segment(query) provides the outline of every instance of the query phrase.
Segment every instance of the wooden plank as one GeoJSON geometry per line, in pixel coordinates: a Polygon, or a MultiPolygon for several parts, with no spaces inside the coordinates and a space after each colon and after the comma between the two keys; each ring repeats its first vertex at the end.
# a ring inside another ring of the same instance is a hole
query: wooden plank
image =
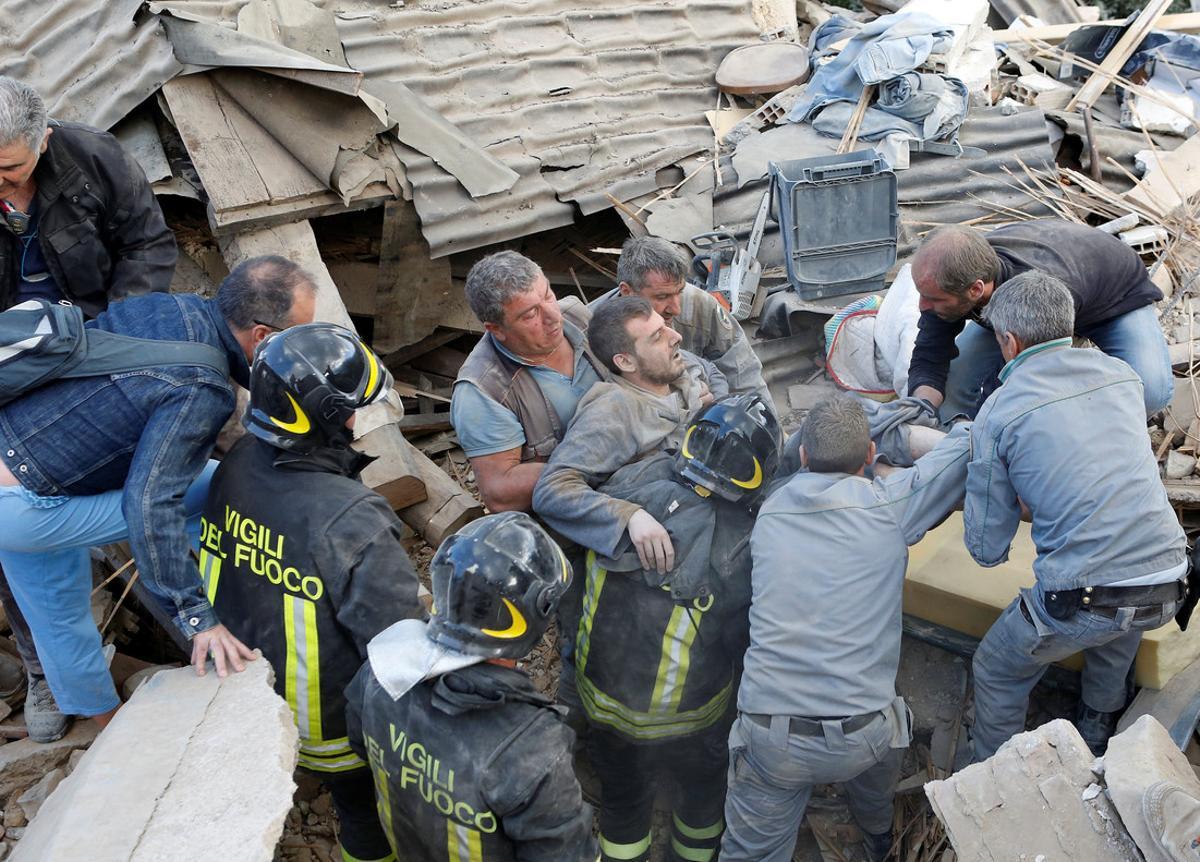
{"type": "Polygon", "coordinates": [[[377,289],[374,341],[377,349],[386,353],[417,342],[434,332],[444,317],[447,306],[466,302],[461,292],[454,287],[448,258],[433,260],[430,256],[430,249],[421,232],[420,223],[411,201],[391,200],[385,204],[377,289]]]}
{"type": "Polygon", "coordinates": [[[449,412],[443,413],[421,413],[405,415],[397,423],[401,430],[407,437],[411,437],[443,431],[452,430],[449,412]]]}
{"type": "Polygon", "coordinates": [[[418,370],[445,377],[457,378],[459,371],[467,358],[467,354],[446,346],[442,346],[413,359],[409,364],[418,370]]]}
{"type": "MultiPolygon", "coordinates": [[[[1020,42],[1037,41],[1053,44],[1058,44],[1064,41],[1076,30],[1082,27],[1098,25],[1085,22],[1072,23],[1028,28],[1012,28],[993,31],[992,35],[994,42],[1020,42]]],[[[1200,33],[1200,13],[1165,14],[1160,17],[1154,29],[1190,34],[1200,33]]],[[[1120,26],[1124,24],[1124,20],[1111,19],[1096,23],[1100,25],[1120,26]]]]}
{"type": "Polygon", "coordinates": [[[460,337],[463,333],[453,330],[441,330],[430,335],[413,344],[387,354],[384,358],[386,363],[390,366],[407,364],[415,358],[444,345],[460,337]]]}
{"type": "Polygon", "coordinates": [[[210,199],[219,210],[251,205],[269,200],[269,194],[263,180],[254,169],[252,157],[222,109],[214,86],[206,74],[176,77],[164,84],[162,90],[177,128],[210,199]]]}
{"type": "Polygon", "coordinates": [[[1091,107],[1102,94],[1126,62],[1170,5],[1173,0],[1150,0],[1109,53],[1099,67],[1087,80],[1064,109],[1069,112],[1074,111],[1081,107],[1091,107]]]}
{"type": "Polygon", "coordinates": [[[227,237],[242,231],[257,230],[334,214],[359,211],[379,206],[394,196],[385,183],[373,183],[359,196],[346,205],[338,195],[328,190],[295,201],[257,204],[236,209],[219,211],[210,205],[208,213],[210,225],[216,237],[227,237]]]}

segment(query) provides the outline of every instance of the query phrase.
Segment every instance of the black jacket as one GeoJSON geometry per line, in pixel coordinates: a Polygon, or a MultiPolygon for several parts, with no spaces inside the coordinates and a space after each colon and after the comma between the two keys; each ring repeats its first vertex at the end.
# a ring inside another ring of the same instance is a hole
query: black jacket
{"type": "Polygon", "coordinates": [[[394,701],[366,663],[347,689],[347,724],[353,748],[370,766],[375,777],[381,823],[398,858],[431,862],[592,862],[598,858],[590,807],[584,803],[572,766],[573,734],[547,699],[534,689],[525,673],[491,664],[477,664],[421,683],[394,701]]]}
{"type": "MultiPolygon", "coordinates": [[[[998,288],[1014,276],[1032,269],[1038,269],[1063,281],[1072,294],[1076,312],[1075,333],[1086,335],[1089,328],[1160,300],[1162,293],[1150,280],[1145,267],[1136,253],[1119,239],[1094,228],[1056,219],[1044,219],[1017,223],[991,231],[985,237],[1000,259],[1000,274],[995,284],[998,288]]],[[[908,377],[908,392],[913,392],[918,386],[927,385],[944,393],[950,362],[959,354],[954,342],[968,320],[943,321],[929,310],[921,314],[908,377]]]]}
{"type": "MultiPolygon", "coordinates": [[[[41,155],[34,172],[40,243],[48,268],[65,297],[82,308],[89,319],[105,309],[109,301],[152,291],[168,291],[177,257],[176,244],[142,170],[110,133],[82,125],[54,120],[46,151],[41,155]]],[[[0,226],[0,310],[12,306],[19,273],[20,243],[8,229],[0,226]]]]}
{"type": "Polygon", "coordinates": [[[275,670],[275,689],[294,712],[300,733],[300,765],[316,771],[342,771],[362,766],[346,739],[344,689],[366,657],[368,640],[399,619],[422,617],[416,575],[401,543],[402,525],[382,496],[363,485],[356,475],[368,459],[351,450],[327,450],[309,455],[290,454],[247,434],[231,450],[213,477],[202,523],[200,573],[218,619],[249,647],[260,648],[275,670]]]}

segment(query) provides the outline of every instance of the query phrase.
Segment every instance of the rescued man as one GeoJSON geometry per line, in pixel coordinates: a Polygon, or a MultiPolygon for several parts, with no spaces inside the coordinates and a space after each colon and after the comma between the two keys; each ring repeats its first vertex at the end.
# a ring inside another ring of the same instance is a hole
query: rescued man
{"type": "Polygon", "coordinates": [[[736,667],[743,649],[750,566],[744,539],[753,522],[751,497],[761,491],[778,461],[779,429],[773,415],[756,394],[715,403],[693,419],[703,403],[700,361],[678,349],[679,336],[641,297],[619,297],[596,310],[589,328],[589,342],[614,373],[614,382],[599,384],[583,399],[564,440],[552,456],[534,494],[535,511],[552,527],[588,549],[583,610],[577,636],[577,685],[589,727],[587,749],[601,787],[600,844],[605,860],[646,860],[650,849],[655,792],[663,778],[673,792],[669,859],[714,860],[722,827],[726,738],[736,667]]]}
{"type": "Polygon", "coordinates": [[[206,594],[221,622],[241,641],[260,649],[275,671],[275,691],[288,702],[300,733],[299,765],[329,786],[341,826],[339,841],[345,862],[395,859],[375,812],[373,782],[365,763],[352,751],[345,724],[345,688],[366,658],[367,642],[398,619],[422,617],[417,578],[400,539],[404,528],[384,498],[363,484],[358,474],[373,459],[351,448],[355,410],[385,398],[393,383],[389,372],[353,332],[329,323],[312,323],[272,335],[258,350],[251,369],[250,403],[242,422],[250,433],[236,443],[215,473],[204,510],[199,561],[206,594]]]}
{"type": "Polygon", "coordinates": [[[1045,219],[1015,223],[985,233],[966,226],[947,226],[932,232],[912,258],[912,276],[921,298],[919,328],[908,374],[908,393],[933,403],[947,422],[959,413],[974,417],[982,401],[996,385],[996,376],[1004,362],[984,314],[993,292],[1018,274],[1036,269],[1059,279],[1070,292],[1074,310],[1073,334],[1087,338],[1104,352],[1127,362],[1143,383],[1144,417],[1160,411],[1171,400],[1174,390],[1170,359],[1154,305],[1162,297],[1138,255],[1119,239],[1097,229],[1056,219],[1045,219]]]}
{"type": "Polygon", "coordinates": [[[584,803],[572,766],[573,734],[549,699],[538,692],[516,663],[539,644],[572,574],[564,555],[545,531],[526,513],[509,512],[485,516],[444,540],[430,564],[434,609],[431,621],[403,620],[380,633],[368,644],[368,658],[347,689],[347,723],[352,748],[368,763],[375,781],[378,816],[397,858],[427,862],[593,862],[597,857],[590,807],[584,803]]]}
{"type": "Polygon", "coordinates": [[[863,476],[877,456],[864,411],[854,398],[843,394],[817,404],[801,429],[800,459],[807,468],[773,490],[760,511],[751,538],[753,562],[750,640],[737,700],[739,715],[729,737],[729,785],[720,860],[790,861],[801,822],[815,784],[842,783],[871,860],[884,860],[890,851],[893,797],[903,754],[911,735],[909,711],[894,689],[902,635],[901,602],[909,548],[961,503],[969,453],[968,428],[957,427],[911,467],[863,476]]]}
{"type": "Polygon", "coordinates": [[[1143,383],[1134,367],[1096,349],[1072,348],[1076,305],[1066,284],[1047,274],[1031,270],[1010,280],[992,295],[984,314],[1006,363],[999,373],[1003,384],[985,402],[972,429],[973,453],[968,475],[964,513],[966,549],[981,566],[994,566],[1004,562],[1023,510],[1029,513],[1037,556],[1033,565],[1036,582],[1009,605],[981,641],[973,660],[975,720],[972,734],[974,759],[984,760],[1024,727],[1029,694],[1050,664],[1082,651],[1084,659],[1076,726],[1094,752],[1102,752],[1127,701],[1126,680],[1144,632],[1170,622],[1183,596],[1187,566],[1185,535],[1166,495],[1146,434],[1143,383]],[[1077,443],[1086,436],[1086,453],[1077,443]]]}
{"type": "MultiPolygon", "coordinates": [[[[103,130],[49,118],[43,99],[31,86],[10,77],[0,76],[0,312],[28,299],[66,300],[78,305],[89,319],[98,315],[113,300],[169,288],[176,260],[176,244],[142,170],[112,135],[103,130]]],[[[31,739],[50,742],[66,733],[67,719],[57,706],[47,684],[30,631],[0,569],[0,604],[5,609],[27,677],[27,685],[6,654],[0,653],[0,696],[12,697],[25,685],[24,719],[31,739]]]]}
{"type": "Polygon", "coordinates": [[[661,237],[632,237],[624,243],[617,265],[618,286],[592,302],[589,307],[594,311],[616,296],[638,295],[649,301],[654,309],[682,337],[681,348],[712,362],[724,374],[731,393],[757,393],[774,413],[775,407],[762,374],[762,365],[740,325],[716,298],[703,289],[687,281],[691,261],[677,246],[661,237]]]}
{"type": "Polygon", "coordinates": [[[203,590],[188,546],[195,538],[213,467],[207,458],[236,401],[227,374],[244,387],[249,385],[249,363],[258,344],[273,331],[312,321],[316,290],[311,278],[293,262],[274,256],[245,260],[223,281],[214,300],[191,294],[153,293],[116,302],[87,326],[138,338],[197,342],[209,346],[220,365],[168,365],[109,375],[53,380],[0,407],[0,563],[33,633],[50,688],[63,713],[93,717],[103,727],[121,704],[101,650],[101,640],[89,608],[92,585],[89,547],[128,539],[143,583],[192,643],[192,663],[201,676],[210,651],[219,675],[242,669],[251,652],[219,622],[203,590]]]}

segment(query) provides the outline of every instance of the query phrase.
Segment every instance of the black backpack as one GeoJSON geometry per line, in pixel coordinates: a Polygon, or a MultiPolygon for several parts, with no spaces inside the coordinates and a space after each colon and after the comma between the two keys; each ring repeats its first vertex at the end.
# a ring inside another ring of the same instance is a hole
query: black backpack
{"type": "Polygon", "coordinates": [[[205,343],[144,339],[84,327],[83,311],[73,305],[38,299],[27,301],[0,313],[0,407],[24,394],[56,379],[97,376],[171,365],[197,365],[214,369],[224,377],[229,373],[227,357],[223,351],[205,343]]]}

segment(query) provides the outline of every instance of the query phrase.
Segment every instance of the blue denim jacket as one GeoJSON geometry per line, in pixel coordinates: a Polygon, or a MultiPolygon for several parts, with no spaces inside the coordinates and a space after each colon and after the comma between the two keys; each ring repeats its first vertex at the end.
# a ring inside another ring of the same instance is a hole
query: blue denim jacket
{"type": "MultiPolygon", "coordinates": [[[[42,497],[87,495],[124,488],[123,513],[129,528],[129,540],[144,582],[175,614],[177,625],[189,637],[219,622],[202,591],[198,570],[187,550],[183,495],[205,464],[218,434],[236,404],[232,386],[213,369],[196,366],[170,366],[111,375],[53,382],[0,408],[0,458],[27,490],[42,497]]],[[[155,293],[115,303],[88,326],[136,337],[204,342],[226,351],[233,379],[247,386],[249,370],[244,354],[213,301],[196,296],[155,293]]]]}
{"type": "Polygon", "coordinates": [[[1103,585],[1134,577],[1162,572],[1183,564],[1186,552],[1185,535],[1167,498],[1146,433],[1142,383],[1127,363],[1096,350],[1071,348],[1067,339],[1029,348],[1002,369],[1002,385],[984,402],[972,430],[973,457],[969,466],[964,513],[966,546],[974,559],[984,567],[1004,563],[1021,515],[1018,497],[1032,513],[1032,535],[1038,552],[1033,569],[1042,590],[1064,590],[1103,585]]]}

